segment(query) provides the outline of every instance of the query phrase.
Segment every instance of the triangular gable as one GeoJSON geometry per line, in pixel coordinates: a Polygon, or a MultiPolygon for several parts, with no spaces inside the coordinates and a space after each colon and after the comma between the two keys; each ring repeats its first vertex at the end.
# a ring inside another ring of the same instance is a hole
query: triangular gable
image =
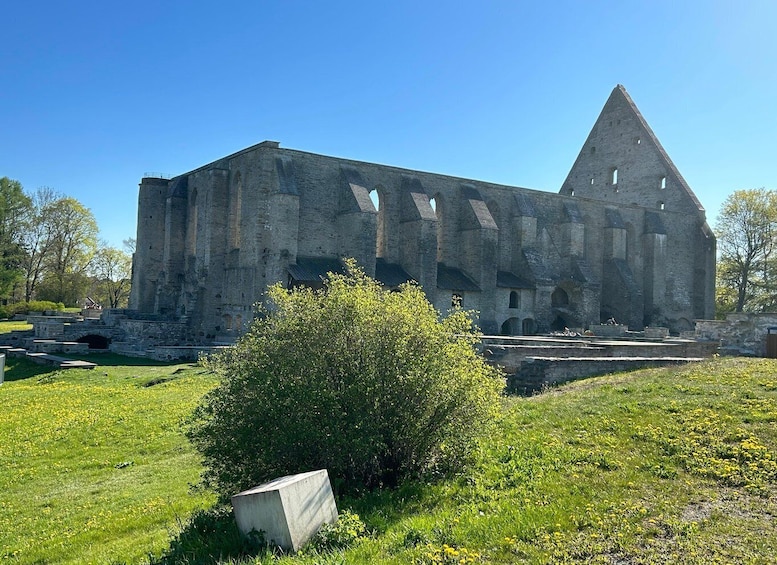
{"type": "Polygon", "coordinates": [[[617,85],[610,95],[586,140],[560,191],[564,194],[628,204],[636,204],[648,207],[660,207],[664,204],[674,211],[704,211],[703,207],[622,85],[617,85]],[[666,179],[667,188],[664,192],[662,179],[666,179]]]}

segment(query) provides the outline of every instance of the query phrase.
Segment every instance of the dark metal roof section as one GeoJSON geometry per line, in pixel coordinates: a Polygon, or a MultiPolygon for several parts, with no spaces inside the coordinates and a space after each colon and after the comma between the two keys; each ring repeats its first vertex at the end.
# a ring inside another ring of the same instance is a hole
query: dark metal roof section
{"type": "Polygon", "coordinates": [[[645,214],[645,233],[650,234],[665,234],[667,233],[662,219],[659,213],[652,211],[647,211],[645,214]]]}
{"type": "Polygon", "coordinates": [[[605,227],[612,228],[625,229],[626,227],[618,210],[613,208],[605,208],[605,227]]]}
{"type": "Polygon", "coordinates": [[[400,265],[386,262],[384,258],[377,258],[376,262],[375,279],[387,287],[394,288],[413,279],[400,265]]]}
{"type": "Polygon", "coordinates": [[[516,194],[514,198],[520,216],[529,217],[536,217],[536,211],[533,204],[531,200],[527,195],[523,194],[516,194]]]}
{"type": "Polygon", "coordinates": [[[456,268],[448,267],[441,263],[437,263],[437,287],[442,289],[462,291],[475,291],[479,293],[480,289],[477,284],[462,271],[456,268]]]}
{"type": "Polygon", "coordinates": [[[536,287],[531,282],[511,272],[505,271],[497,271],[497,287],[517,289],[533,289],[536,287]]]}
{"type": "Polygon", "coordinates": [[[565,218],[568,222],[575,223],[584,223],[582,217],[576,202],[563,202],[563,209],[565,218]]]}
{"type": "Polygon", "coordinates": [[[288,267],[289,274],[296,283],[309,283],[320,284],[330,272],[334,273],[345,274],[344,266],[339,258],[308,258],[298,257],[296,264],[290,264],[288,267]]]}
{"type": "Polygon", "coordinates": [[[278,156],[275,160],[279,186],[279,192],[283,194],[299,195],[294,174],[294,169],[291,157],[287,156],[278,156]]]}

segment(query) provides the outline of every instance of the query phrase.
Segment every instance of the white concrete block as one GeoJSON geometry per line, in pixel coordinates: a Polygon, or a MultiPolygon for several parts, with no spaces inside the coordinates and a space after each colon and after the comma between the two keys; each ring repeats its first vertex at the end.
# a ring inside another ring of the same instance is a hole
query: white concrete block
{"type": "Polygon", "coordinates": [[[312,538],[323,524],[336,522],[338,514],[327,471],[324,469],[280,478],[234,495],[231,500],[239,530],[243,535],[247,535],[253,530],[264,532],[264,538],[267,543],[288,550],[297,551],[312,538]]]}

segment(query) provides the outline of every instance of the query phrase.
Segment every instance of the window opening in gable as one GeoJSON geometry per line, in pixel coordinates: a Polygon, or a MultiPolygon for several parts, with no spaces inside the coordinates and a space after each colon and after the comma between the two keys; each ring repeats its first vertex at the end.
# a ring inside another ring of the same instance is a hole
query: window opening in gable
{"type": "Polygon", "coordinates": [[[376,257],[384,257],[386,254],[387,239],[386,228],[386,212],[384,202],[384,195],[381,190],[373,189],[369,194],[370,197],[378,213],[377,222],[376,245],[376,257]]]}
{"type": "Polygon", "coordinates": [[[666,176],[662,176],[660,180],[660,189],[664,190],[665,188],[666,190],[666,176]]]}

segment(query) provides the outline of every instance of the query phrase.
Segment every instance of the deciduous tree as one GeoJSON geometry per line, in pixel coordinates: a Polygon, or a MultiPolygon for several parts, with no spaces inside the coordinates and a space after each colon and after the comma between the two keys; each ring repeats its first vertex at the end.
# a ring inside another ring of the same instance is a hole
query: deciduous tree
{"type": "Polygon", "coordinates": [[[91,264],[90,270],[95,280],[97,293],[97,300],[112,308],[118,308],[125,304],[129,295],[132,257],[123,250],[103,244],[97,251],[91,264]]]}
{"type": "Polygon", "coordinates": [[[3,176],[0,180],[0,298],[7,298],[12,292],[15,286],[21,279],[23,275],[24,249],[22,244],[27,222],[32,205],[30,199],[23,191],[22,185],[18,182],[3,176]]]}
{"type": "Polygon", "coordinates": [[[716,225],[719,255],[718,274],[718,305],[720,309],[730,308],[737,312],[748,311],[762,311],[774,306],[773,300],[777,285],[777,279],[774,275],[774,252],[777,241],[777,195],[774,191],[761,188],[735,191],[723,203],[716,225]]]}
{"type": "Polygon", "coordinates": [[[42,208],[41,219],[45,226],[45,278],[39,287],[39,298],[72,305],[76,304],[83,299],[83,292],[86,287],[87,270],[97,248],[98,226],[91,211],[77,200],[70,197],[60,197],[42,208]]]}

